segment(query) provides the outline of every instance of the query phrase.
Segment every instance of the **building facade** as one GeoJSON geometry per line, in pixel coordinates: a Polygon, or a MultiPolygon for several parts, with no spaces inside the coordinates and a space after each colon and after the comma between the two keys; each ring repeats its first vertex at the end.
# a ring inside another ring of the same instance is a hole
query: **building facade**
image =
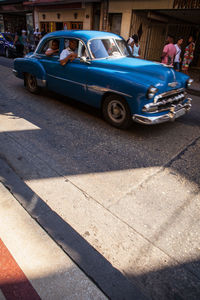
{"type": "Polygon", "coordinates": [[[10,0],[4,1],[0,0],[0,30],[2,31],[6,31],[11,33],[15,33],[18,29],[27,29],[31,30],[33,26],[33,17],[31,8],[25,6],[21,0],[10,0]]]}
{"type": "Polygon", "coordinates": [[[164,0],[160,1],[154,0],[149,1],[147,0],[135,0],[123,1],[109,0],[108,18],[109,20],[107,30],[121,35],[126,39],[133,34],[138,34],[142,53],[142,57],[151,60],[160,61],[162,50],[168,34],[172,34],[175,38],[175,40],[180,37],[184,38],[183,49],[186,45],[190,34],[194,35],[196,39],[196,45],[195,56],[193,64],[200,67],[200,1],[192,0],[188,1],[182,0],[164,0]]]}
{"type": "Polygon", "coordinates": [[[192,64],[200,67],[200,1],[194,0],[187,1],[183,0],[164,0],[160,1],[156,0],[90,0],[31,0],[27,1],[15,0],[0,0],[0,31],[6,31],[15,32],[17,28],[25,29],[30,33],[38,27],[40,31],[45,33],[65,29],[88,29],[110,31],[118,34],[122,36],[126,39],[134,33],[138,34],[140,41],[142,57],[151,60],[159,61],[166,38],[168,34],[173,34],[176,40],[181,35],[184,39],[183,49],[186,46],[187,40],[192,33],[196,38],[196,44],[195,57],[192,64]]]}
{"type": "Polygon", "coordinates": [[[71,29],[83,29],[88,30],[93,29],[100,30],[101,18],[100,19],[101,12],[101,0],[91,1],[82,1],[78,2],[74,1],[66,1],[57,0],[53,1],[51,0],[47,1],[43,0],[35,0],[31,1],[24,2],[24,5],[31,8],[33,12],[34,26],[42,32],[51,32],[56,30],[71,29]]]}

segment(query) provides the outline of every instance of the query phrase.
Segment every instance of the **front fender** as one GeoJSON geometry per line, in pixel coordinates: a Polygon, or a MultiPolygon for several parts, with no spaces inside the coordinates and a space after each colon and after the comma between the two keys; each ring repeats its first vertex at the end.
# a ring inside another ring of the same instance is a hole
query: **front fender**
{"type": "Polygon", "coordinates": [[[105,97],[106,93],[112,93],[117,94],[123,97],[127,102],[129,106],[132,113],[138,112],[140,104],[142,100],[144,101],[147,89],[146,84],[137,78],[133,78],[133,75],[128,72],[120,71],[114,71],[111,69],[106,69],[93,67],[89,68],[88,85],[87,83],[88,92],[93,103],[95,102],[94,106],[101,107],[101,102],[105,97]]]}

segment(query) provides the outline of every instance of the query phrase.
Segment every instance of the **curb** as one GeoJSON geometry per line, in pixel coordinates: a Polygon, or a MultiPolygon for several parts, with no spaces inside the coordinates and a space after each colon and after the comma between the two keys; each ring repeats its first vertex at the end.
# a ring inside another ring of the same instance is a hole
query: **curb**
{"type": "Polygon", "coordinates": [[[131,281],[122,273],[117,269],[103,256],[92,246],[77,232],[56,213],[37,195],[28,187],[0,156],[0,181],[10,192],[29,214],[47,233],[62,249],[71,259],[109,299],[116,300],[131,300],[135,299],[140,300],[149,300],[149,298],[142,289],[131,281]],[[34,206],[33,203],[33,198],[34,200],[34,206]]]}
{"type": "Polygon", "coordinates": [[[187,92],[192,95],[199,96],[200,96],[200,88],[199,90],[195,89],[187,89],[187,92]]]}

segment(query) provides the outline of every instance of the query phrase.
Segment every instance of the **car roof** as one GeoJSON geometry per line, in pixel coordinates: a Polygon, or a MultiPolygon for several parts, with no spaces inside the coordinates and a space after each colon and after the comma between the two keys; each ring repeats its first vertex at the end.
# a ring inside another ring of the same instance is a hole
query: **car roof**
{"type": "Polygon", "coordinates": [[[113,37],[117,37],[119,38],[120,36],[113,33],[100,31],[88,30],[60,30],[62,31],[57,31],[49,33],[50,34],[45,35],[45,38],[57,38],[66,36],[67,37],[75,38],[79,38],[85,41],[87,41],[93,38],[113,37]]]}

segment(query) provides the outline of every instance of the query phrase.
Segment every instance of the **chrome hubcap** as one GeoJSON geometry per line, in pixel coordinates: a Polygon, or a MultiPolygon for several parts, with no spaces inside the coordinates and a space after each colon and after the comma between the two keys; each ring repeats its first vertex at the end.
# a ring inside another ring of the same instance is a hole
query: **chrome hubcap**
{"type": "Polygon", "coordinates": [[[29,74],[28,83],[30,88],[33,89],[36,87],[36,81],[34,76],[30,75],[29,74]]]}
{"type": "Polygon", "coordinates": [[[115,100],[111,101],[108,105],[108,114],[111,120],[115,122],[119,123],[123,122],[126,116],[126,111],[124,106],[121,102],[117,100],[115,100]]]}

